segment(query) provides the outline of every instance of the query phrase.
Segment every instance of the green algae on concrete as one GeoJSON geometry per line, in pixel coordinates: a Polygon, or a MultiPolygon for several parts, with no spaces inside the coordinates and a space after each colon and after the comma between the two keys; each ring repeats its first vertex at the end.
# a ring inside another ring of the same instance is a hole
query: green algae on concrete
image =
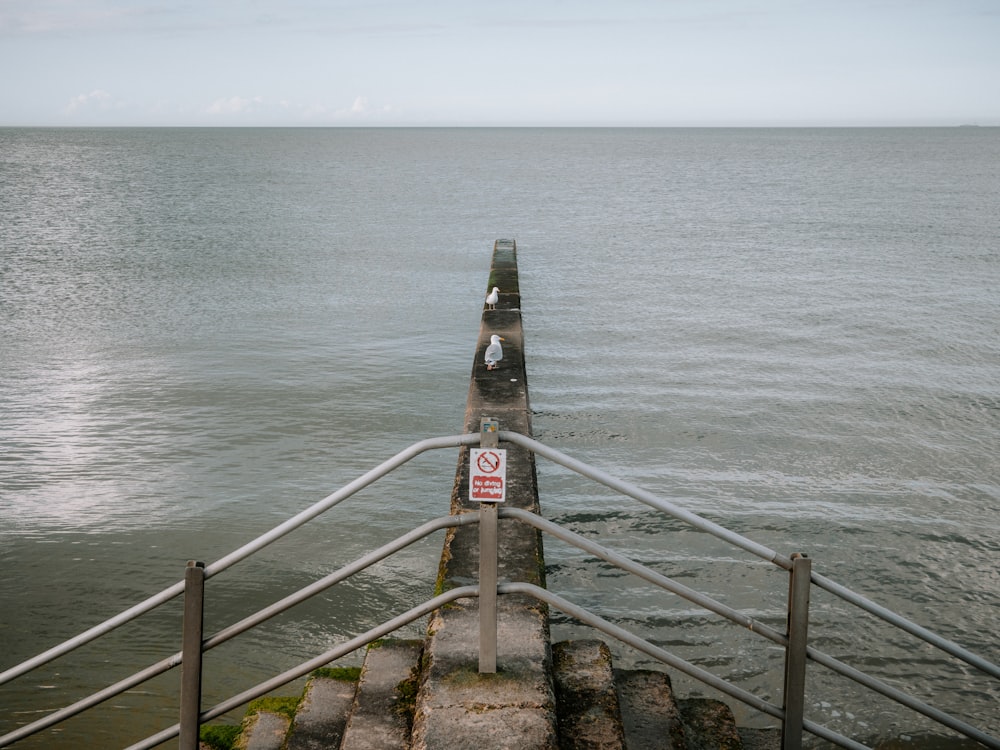
{"type": "Polygon", "coordinates": [[[355,682],[359,679],[361,672],[361,667],[322,667],[311,672],[309,676],[314,677],[330,679],[346,682],[355,682]]]}
{"type": "Polygon", "coordinates": [[[240,735],[241,729],[241,725],[203,725],[199,731],[199,740],[202,746],[210,750],[233,750],[237,739],[240,735]]]}
{"type": "Polygon", "coordinates": [[[285,716],[289,718],[293,718],[301,697],[264,696],[251,702],[248,707],[247,714],[252,713],[269,712],[285,716]]]}

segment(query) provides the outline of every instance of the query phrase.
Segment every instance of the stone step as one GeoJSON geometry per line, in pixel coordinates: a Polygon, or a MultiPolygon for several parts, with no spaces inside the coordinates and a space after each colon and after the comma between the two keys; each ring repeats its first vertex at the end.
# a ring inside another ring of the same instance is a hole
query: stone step
{"type": "MultiPolygon", "coordinates": [[[[245,719],[237,750],[407,750],[417,747],[456,750],[523,747],[520,714],[532,714],[533,705],[508,706],[506,740],[481,720],[493,700],[505,703],[503,675],[468,676],[465,682],[474,683],[482,704],[463,706],[452,705],[424,706],[431,713],[442,712],[450,718],[430,743],[427,736],[412,737],[414,698],[421,678],[420,668],[426,667],[422,642],[386,640],[370,647],[359,675],[357,670],[336,669],[318,670],[308,682],[293,719],[289,719],[286,711],[270,710],[266,701],[252,705],[245,719]]],[[[554,700],[558,737],[551,746],[562,750],[779,750],[780,730],[737,728],[732,710],[722,701],[704,698],[676,699],[668,673],[654,670],[620,670],[613,667],[611,652],[605,643],[597,639],[557,642],[551,646],[554,700]]]]}
{"type": "Polygon", "coordinates": [[[552,644],[553,676],[556,698],[560,750],[778,750],[780,746],[780,730],[738,729],[731,709],[721,701],[705,698],[676,699],[668,673],[654,670],[614,670],[609,648],[601,640],[582,640],[552,644]]]}
{"type": "Polygon", "coordinates": [[[555,706],[549,669],[551,660],[545,613],[536,608],[532,610],[522,602],[500,599],[497,612],[498,639],[496,673],[480,674],[478,660],[478,603],[456,603],[435,613],[430,622],[423,662],[424,673],[418,694],[411,750],[556,750],[555,706]]]}
{"type": "Polygon", "coordinates": [[[338,669],[318,670],[308,681],[289,733],[285,750],[323,750],[340,748],[347,723],[356,696],[358,674],[356,670],[338,669]]]}
{"type": "Polygon", "coordinates": [[[277,704],[291,705],[295,703],[295,698],[266,698],[251,703],[242,722],[239,736],[234,746],[235,750],[282,750],[292,720],[291,711],[279,710],[277,704]]]}
{"type": "MultiPolygon", "coordinates": [[[[234,750],[324,750],[328,748],[339,748],[349,714],[354,702],[359,669],[320,669],[310,676],[300,698],[267,698],[255,701],[249,706],[234,744],[234,750]]],[[[214,750],[212,745],[201,742],[201,750],[214,750]]]]}
{"type": "Polygon", "coordinates": [[[649,670],[615,670],[615,681],[628,750],[687,750],[686,740],[681,712],[674,695],[669,675],[664,672],[649,670]]]}
{"type": "Polygon", "coordinates": [[[423,642],[411,640],[387,640],[372,644],[366,654],[353,704],[340,746],[341,750],[408,750],[412,725],[414,700],[418,684],[423,642]]]}
{"type": "Polygon", "coordinates": [[[703,698],[691,698],[678,701],[687,750],[743,750],[742,740],[737,729],[735,718],[732,711],[728,705],[718,700],[703,698]]]}
{"type": "Polygon", "coordinates": [[[741,738],[743,750],[780,750],[782,732],[780,728],[758,728],[738,727],[738,732],[741,738]]]}
{"type": "Polygon", "coordinates": [[[622,750],[626,747],[624,730],[609,649],[601,640],[581,640],[556,643],[552,647],[553,671],[560,750],[622,750]]]}
{"type": "MultiPolygon", "coordinates": [[[[300,698],[268,698],[252,703],[241,725],[240,733],[233,747],[238,750],[408,750],[413,712],[413,699],[416,691],[423,646],[421,641],[384,640],[374,643],[368,648],[362,669],[336,668],[319,669],[311,675],[300,698]],[[278,711],[269,708],[269,703],[298,703],[293,718],[288,710],[278,711]]],[[[212,749],[203,743],[204,750],[212,749]]]]}

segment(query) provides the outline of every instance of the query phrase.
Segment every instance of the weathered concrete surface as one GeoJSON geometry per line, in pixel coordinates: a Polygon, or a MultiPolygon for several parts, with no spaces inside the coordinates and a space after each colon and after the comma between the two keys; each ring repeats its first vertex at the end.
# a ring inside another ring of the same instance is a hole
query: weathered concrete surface
{"type": "MultiPolygon", "coordinates": [[[[743,750],[781,750],[781,728],[756,728],[738,727],[737,731],[741,739],[743,750]]],[[[973,750],[973,746],[978,746],[976,750],[981,750],[982,746],[969,740],[971,744],[962,750],[973,750]]],[[[921,750],[930,750],[925,745],[921,750]]],[[[949,750],[959,750],[955,746],[949,750]]],[[[880,748],[880,750],[890,750],[887,748],[880,748]]],[[[902,748],[895,748],[892,750],[902,750],[902,748]]]]}
{"type": "Polygon", "coordinates": [[[553,672],[557,704],[560,750],[623,750],[626,746],[610,651],[601,640],[562,641],[553,646],[553,672]]]}
{"type": "Polygon", "coordinates": [[[678,704],[684,724],[685,737],[687,750],[742,750],[743,746],[732,711],[729,706],[718,700],[703,698],[681,699],[678,704]]]}
{"type": "Polygon", "coordinates": [[[418,641],[385,641],[371,647],[366,654],[353,706],[340,747],[344,750],[407,750],[409,743],[413,693],[415,689],[416,672],[421,660],[422,643],[418,641]]]}
{"type": "Polygon", "coordinates": [[[289,717],[268,711],[259,711],[247,715],[243,721],[240,738],[236,745],[236,750],[281,750],[291,722],[289,717]]]}
{"type": "Polygon", "coordinates": [[[685,736],[679,708],[675,700],[669,676],[664,671],[636,670],[623,671],[615,670],[615,680],[628,750],[686,750],[685,736]]]}
{"type": "MultiPolygon", "coordinates": [[[[458,602],[434,613],[429,623],[423,679],[417,699],[412,742],[412,750],[499,750],[505,748],[552,750],[556,748],[555,702],[552,684],[547,608],[529,597],[503,596],[497,602],[497,674],[478,675],[479,636],[478,601],[458,602]]],[[[483,293],[484,305],[465,414],[465,432],[479,432],[481,417],[499,419],[500,429],[531,434],[516,253],[513,241],[496,241],[489,280],[483,293]],[[504,356],[496,370],[486,370],[484,353],[492,334],[502,335],[504,356]],[[496,285],[501,293],[495,310],[486,310],[485,294],[496,285]]],[[[544,586],[544,565],[540,534],[533,529],[508,521],[498,522],[498,581],[525,581],[544,586]]],[[[478,525],[456,529],[446,537],[439,574],[439,586],[444,589],[478,582],[479,548],[478,525]]],[[[539,511],[534,457],[528,450],[502,443],[507,452],[506,505],[539,511]]],[[[451,513],[479,512],[468,500],[469,449],[462,449],[451,501],[451,513]]]]}
{"type": "Polygon", "coordinates": [[[425,645],[426,671],[417,702],[412,741],[412,749],[485,750],[507,748],[556,748],[554,697],[551,686],[548,635],[542,635],[537,611],[524,614],[515,606],[498,607],[497,673],[481,675],[478,671],[478,608],[472,606],[438,611],[431,619],[429,629],[433,633],[425,645]]]}
{"type": "Polygon", "coordinates": [[[340,747],[349,714],[355,698],[356,682],[317,676],[310,679],[304,691],[303,698],[296,713],[286,750],[323,750],[340,747]]]}

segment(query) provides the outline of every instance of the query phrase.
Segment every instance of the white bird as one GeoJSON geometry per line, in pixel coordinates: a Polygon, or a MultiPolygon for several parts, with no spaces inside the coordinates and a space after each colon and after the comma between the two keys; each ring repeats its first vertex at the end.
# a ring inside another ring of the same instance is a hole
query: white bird
{"type": "Polygon", "coordinates": [[[484,358],[488,370],[497,369],[498,363],[503,357],[503,351],[500,342],[506,340],[498,335],[491,335],[491,342],[486,349],[484,358]]]}
{"type": "Polygon", "coordinates": [[[486,298],[487,309],[494,310],[496,309],[496,305],[498,301],[499,295],[499,288],[494,286],[492,290],[486,298]]]}

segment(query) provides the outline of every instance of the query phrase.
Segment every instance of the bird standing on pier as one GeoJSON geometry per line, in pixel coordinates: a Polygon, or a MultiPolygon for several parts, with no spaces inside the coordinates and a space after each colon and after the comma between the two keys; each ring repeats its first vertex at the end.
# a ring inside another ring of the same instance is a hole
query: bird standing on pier
{"type": "Polygon", "coordinates": [[[500,342],[506,340],[498,335],[491,335],[491,342],[486,349],[484,358],[488,370],[497,369],[498,363],[503,357],[503,351],[500,342]]]}
{"type": "Polygon", "coordinates": [[[487,309],[492,310],[496,310],[496,305],[498,301],[499,295],[499,288],[494,286],[492,290],[486,298],[487,309]]]}

